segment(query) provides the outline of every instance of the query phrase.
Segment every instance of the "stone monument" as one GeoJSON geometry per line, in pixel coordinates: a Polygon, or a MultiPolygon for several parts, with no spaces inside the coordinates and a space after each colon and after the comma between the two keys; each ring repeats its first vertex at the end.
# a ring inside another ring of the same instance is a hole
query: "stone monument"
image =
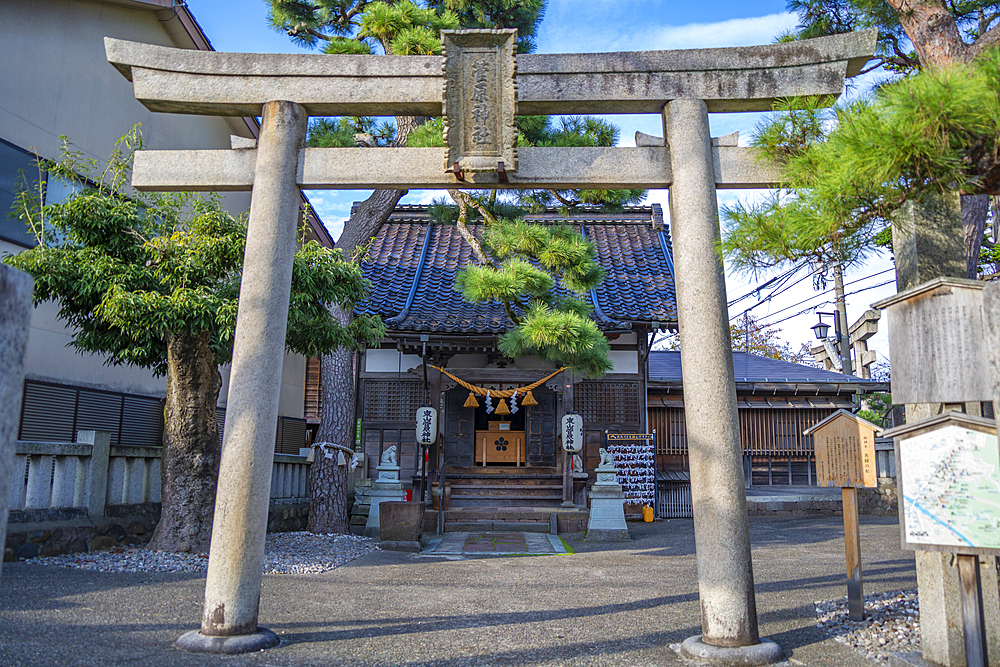
{"type": "Polygon", "coordinates": [[[6,529],[10,498],[10,486],[14,476],[14,449],[20,414],[24,375],[23,360],[27,342],[32,309],[33,281],[29,275],[0,263],[0,547],[2,547],[6,529]]]}
{"type": "Polygon", "coordinates": [[[380,515],[379,504],[384,501],[397,501],[406,499],[400,478],[400,468],[396,460],[396,446],[391,446],[384,451],[377,467],[377,477],[370,492],[371,503],[367,522],[363,533],[365,537],[380,539],[380,515]]]}
{"type": "Polygon", "coordinates": [[[601,447],[600,452],[600,464],[596,469],[597,479],[590,492],[591,506],[587,532],[584,539],[588,541],[630,541],[630,537],[624,515],[624,495],[622,487],[617,480],[617,471],[612,453],[601,447]]]}

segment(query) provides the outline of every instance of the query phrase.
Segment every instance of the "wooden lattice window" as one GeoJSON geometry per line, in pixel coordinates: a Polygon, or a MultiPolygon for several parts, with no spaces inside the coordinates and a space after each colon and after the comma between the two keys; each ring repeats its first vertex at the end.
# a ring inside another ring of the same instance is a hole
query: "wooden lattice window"
{"type": "Polygon", "coordinates": [[[582,416],[585,423],[596,424],[617,424],[638,426],[640,422],[639,382],[619,381],[578,382],[574,388],[574,407],[582,416]]]}
{"type": "Polygon", "coordinates": [[[318,422],[322,416],[322,395],[321,372],[321,359],[317,357],[307,359],[306,364],[305,389],[304,396],[304,417],[309,421],[318,422]]]}
{"type": "Polygon", "coordinates": [[[372,380],[365,380],[363,419],[367,422],[414,422],[416,409],[424,403],[424,392],[423,385],[420,381],[372,380]]]}
{"type": "Polygon", "coordinates": [[[683,408],[650,408],[649,413],[649,428],[656,431],[657,456],[678,455],[683,455],[687,453],[687,438],[685,417],[683,408]]]}

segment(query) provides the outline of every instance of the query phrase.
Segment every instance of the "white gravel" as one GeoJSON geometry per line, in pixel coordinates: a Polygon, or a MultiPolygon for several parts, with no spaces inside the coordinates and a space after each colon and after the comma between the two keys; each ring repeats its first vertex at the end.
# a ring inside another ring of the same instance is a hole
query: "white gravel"
{"type": "MultiPolygon", "coordinates": [[[[327,572],[379,548],[377,540],[350,535],[328,535],[303,532],[267,534],[265,548],[265,574],[298,574],[327,572]]],[[[151,551],[146,549],[118,547],[104,551],[28,559],[27,563],[83,569],[105,572],[181,572],[198,573],[207,571],[208,555],[151,551]]]]}
{"type": "Polygon", "coordinates": [[[866,620],[852,622],[848,617],[848,605],[846,596],[838,599],[816,602],[817,625],[828,635],[840,642],[849,645],[862,656],[882,664],[888,664],[890,652],[917,652],[921,651],[918,598],[916,589],[865,595],[866,620]]]}

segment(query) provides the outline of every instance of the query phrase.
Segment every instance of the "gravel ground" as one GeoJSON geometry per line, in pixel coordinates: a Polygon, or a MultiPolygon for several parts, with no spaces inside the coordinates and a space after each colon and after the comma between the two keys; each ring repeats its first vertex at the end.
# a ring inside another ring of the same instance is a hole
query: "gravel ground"
{"type": "Polygon", "coordinates": [[[887,664],[890,652],[920,652],[919,608],[916,589],[865,595],[866,620],[852,622],[848,617],[848,605],[846,597],[816,603],[817,624],[826,634],[851,647],[861,655],[880,664],[887,664]]]}
{"type": "MultiPolygon", "coordinates": [[[[267,534],[265,548],[265,574],[299,574],[327,572],[378,549],[377,540],[350,535],[319,535],[305,532],[267,534]]],[[[138,548],[115,548],[106,551],[71,554],[30,559],[24,562],[32,564],[76,568],[105,572],[184,572],[191,573],[206,572],[208,563],[208,554],[196,554],[161,552],[138,548]]]]}

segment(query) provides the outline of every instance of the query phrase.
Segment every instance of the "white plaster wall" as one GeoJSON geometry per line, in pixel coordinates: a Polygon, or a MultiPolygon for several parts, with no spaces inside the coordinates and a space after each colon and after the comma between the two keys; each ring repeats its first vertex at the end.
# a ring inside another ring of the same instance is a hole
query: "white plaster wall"
{"type": "Polygon", "coordinates": [[[614,366],[612,373],[627,373],[634,374],[639,372],[638,355],[636,351],[620,351],[612,350],[608,355],[614,366]]]}
{"type": "MultiPolygon", "coordinates": [[[[4,63],[0,83],[0,138],[47,158],[58,158],[61,135],[66,135],[87,157],[104,160],[118,139],[139,121],[147,148],[229,148],[231,134],[251,136],[242,119],[151,113],[135,100],[131,84],[106,61],[103,40],[105,36],[176,47],[150,6],[148,10],[116,3],[85,0],[0,0],[0,62],[4,63]]],[[[41,304],[33,314],[25,365],[27,377],[81,386],[157,396],[165,395],[165,378],[154,378],[148,371],[130,367],[107,367],[102,356],[79,353],[66,345],[72,335],[56,316],[56,304],[41,304]]],[[[305,358],[287,354],[283,371],[279,415],[298,417],[303,415],[305,358]]],[[[250,193],[227,193],[222,203],[236,214],[249,209],[250,193]]],[[[224,367],[220,404],[225,405],[228,388],[228,367],[224,367]]],[[[0,254],[21,252],[21,247],[0,240],[0,254]]]]}
{"type": "Polygon", "coordinates": [[[365,355],[365,372],[371,372],[394,373],[399,372],[406,373],[410,368],[414,368],[423,364],[420,355],[402,354],[397,350],[391,349],[368,349],[365,355]]]}
{"type": "MultiPolygon", "coordinates": [[[[59,157],[60,135],[68,136],[77,149],[98,160],[106,159],[116,141],[139,121],[147,148],[229,148],[231,133],[251,135],[241,119],[230,124],[225,118],[151,113],[135,100],[131,83],[107,62],[102,39],[106,36],[167,46],[175,45],[152,10],[138,9],[114,3],[83,0],[3,0],[0,4],[0,60],[3,64],[3,74],[0,78],[0,138],[48,158],[59,157]]],[[[224,198],[231,211],[243,211],[249,208],[249,193],[231,193],[224,198]]]]}

